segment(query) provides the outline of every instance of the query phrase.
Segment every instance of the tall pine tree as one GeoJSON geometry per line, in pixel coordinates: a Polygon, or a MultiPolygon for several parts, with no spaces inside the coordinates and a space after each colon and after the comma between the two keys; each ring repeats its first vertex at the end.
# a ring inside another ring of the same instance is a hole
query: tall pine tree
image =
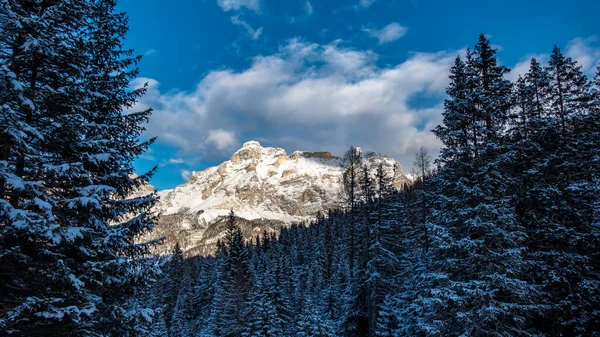
{"type": "Polygon", "coordinates": [[[122,40],[127,30],[127,19],[124,13],[114,13],[115,1],[22,1],[0,2],[0,43],[3,50],[0,62],[3,92],[1,99],[0,137],[2,144],[0,159],[0,273],[0,329],[14,335],[43,336],[71,336],[121,335],[130,313],[122,306],[123,296],[132,291],[138,276],[131,264],[132,259],[146,252],[147,245],[133,243],[136,237],[152,228],[155,219],[150,210],[155,200],[154,195],[132,198],[127,197],[147,180],[152,172],[138,177],[133,177],[133,160],[145,151],[151,142],[140,142],[139,137],[151,110],[126,114],[122,108],[133,106],[145,89],[129,90],[129,83],[138,74],[137,63],[141,59],[122,47],[122,40]]]}
{"type": "Polygon", "coordinates": [[[508,119],[511,100],[511,84],[502,76],[509,71],[505,67],[498,65],[494,50],[485,36],[481,35],[473,51],[467,51],[467,62],[457,59],[451,71],[451,83],[447,91],[449,98],[445,101],[444,124],[433,131],[444,144],[439,160],[442,165],[436,179],[438,198],[433,216],[436,223],[432,249],[431,272],[427,277],[431,288],[425,296],[423,304],[426,308],[424,330],[444,335],[499,336],[507,334],[526,334],[524,323],[528,316],[527,310],[531,301],[531,288],[523,279],[523,271],[519,269],[524,247],[524,231],[515,220],[514,213],[509,202],[510,181],[503,176],[504,168],[507,164],[505,141],[502,133],[508,119]]]}

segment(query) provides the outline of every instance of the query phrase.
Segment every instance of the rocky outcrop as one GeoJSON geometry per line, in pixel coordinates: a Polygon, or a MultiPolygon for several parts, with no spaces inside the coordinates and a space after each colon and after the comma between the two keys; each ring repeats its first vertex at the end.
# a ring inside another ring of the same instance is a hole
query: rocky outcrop
{"type": "MultiPolygon", "coordinates": [[[[319,213],[338,207],[345,194],[342,181],[343,173],[342,159],[328,152],[311,152],[297,151],[289,156],[283,148],[262,147],[256,140],[244,144],[242,148],[235,152],[228,161],[200,172],[194,172],[186,183],[168,191],[160,192],[161,199],[156,208],[161,214],[157,231],[154,235],[167,237],[167,244],[161,249],[166,249],[178,242],[187,252],[212,252],[211,248],[222,233],[220,225],[229,211],[233,210],[240,219],[244,219],[245,228],[244,232],[251,237],[264,230],[275,231],[293,222],[309,221],[319,213]]],[[[396,187],[400,187],[409,181],[398,162],[386,156],[374,153],[363,153],[364,162],[373,172],[379,164],[385,169],[396,187]]]]}
{"type": "Polygon", "coordinates": [[[291,159],[306,158],[308,159],[313,158],[328,160],[339,160],[339,158],[333,155],[329,152],[313,152],[295,151],[290,157],[291,159]]]}

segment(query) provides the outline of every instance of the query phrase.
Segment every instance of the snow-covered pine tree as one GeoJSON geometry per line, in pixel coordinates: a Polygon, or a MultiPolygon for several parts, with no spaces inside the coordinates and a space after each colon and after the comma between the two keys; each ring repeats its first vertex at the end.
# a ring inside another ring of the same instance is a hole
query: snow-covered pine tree
{"type": "Polygon", "coordinates": [[[239,336],[243,331],[248,316],[247,301],[251,288],[250,259],[247,248],[245,244],[241,230],[236,220],[235,214],[232,210],[227,218],[226,229],[224,243],[226,249],[226,253],[224,261],[224,286],[226,290],[224,294],[225,298],[223,302],[224,309],[226,313],[225,317],[229,319],[223,328],[228,330],[221,330],[224,336],[239,336]]]}
{"type": "Polygon", "coordinates": [[[415,156],[415,159],[413,163],[419,177],[413,186],[418,188],[418,193],[420,197],[416,205],[420,209],[421,217],[420,223],[423,230],[423,239],[424,245],[423,250],[427,253],[429,246],[429,238],[426,221],[428,214],[428,202],[427,189],[429,186],[427,179],[431,178],[431,169],[432,159],[425,148],[422,145],[415,156]]]}
{"type": "Polygon", "coordinates": [[[171,311],[168,334],[169,337],[186,337],[192,335],[190,330],[191,326],[189,319],[192,309],[189,305],[189,299],[191,291],[190,288],[190,283],[189,274],[184,271],[184,273],[178,276],[172,275],[173,279],[179,280],[179,287],[174,305],[171,311]]]}
{"type": "MultiPolygon", "coordinates": [[[[135,302],[141,299],[142,307],[148,307],[152,308],[152,314],[150,322],[138,330],[147,330],[146,334],[151,337],[163,336],[168,334],[167,319],[165,312],[168,295],[172,282],[170,273],[166,272],[169,258],[164,256],[151,256],[147,258],[155,265],[159,272],[150,279],[149,286],[143,289],[141,298],[135,296],[129,300],[135,302]]],[[[141,331],[137,334],[145,334],[141,331]]]]}
{"type": "MultiPolygon", "coordinates": [[[[600,139],[600,128],[597,123],[600,123],[600,63],[593,80],[593,88],[594,98],[593,109],[590,116],[594,121],[590,123],[593,128],[588,135],[591,139],[595,139],[596,143],[595,149],[596,151],[592,157],[589,164],[594,167],[593,180],[596,190],[595,196],[600,196],[600,152],[600,147],[597,143],[600,139]]],[[[590,227],[594,232],[592,249],[589,254],[589,261],[600,261],[600,198],[596,198],[594,206],[594,216],[590,227]]],[[[589,282],[590,286],[585,286],[584,290],[588,295],[593,307],[600,308],[600,286],[597,284],[600,279],[600,264],[595,262],[589,270],[595,282],[589,282]]]]}
{"type": "Polygon", "coordinates": [[[268,240],[271,242],[269,251],[268,252],[272,266],[272,274],[267,280],[268,291],[274,305],[278,321],[281,322],[283,335],[287,335],[293,332],[291,298],[292,289],[290,276],[291,272],[289,256],[284,252],[282,243],[275,238],[272,238],[268,240]]]}
{"type": "Polygon", "coordinates": [[[359,334],[367,331],[366,298],[367,291],[365,281],[365,268],[367,259],[368,243],[366,239],[368,235],[368,221],[366,208],[373,205],[367,205],[369,199],[373,198],[372,181],[367,167],[363,165],[362,150],[351,145],[343,156],[342,163],[344,170],[343,176],[349,214],[349,219],[346,232],[348,236],[347,243],[342,249],[347,252],[351,275],[351,279],[347,285],[348,296],[346,298],[351,306],[347,316],[347,320],[344,324],[349,334],[359,334]],[[359,208],[365,212],[359,215],[356,211],[360,206],[366,206],[359,208]]]}
{"type": "MultiPolygon", "coordinates": [[[[433,179],[437,196],[432,202],[432,224],[429,237],[431,245],[429,253],[441,257],[452,252],[450,248],[450,226],[435,224],[446,215],[445,209],[453,203],[459,204],[462,195],[455,190],[456,186],[451,183],[472,172],[471,162],[475,157],[474,150],[477,143],[476,135],[471,135],[470,123],[473,118],[474,104],[469,100],[474,75],[460,56],[457,56],[453,65],[450,70],[450,83],[446,90],[449,98],[444,101],[443,126],[439,126],[433,131],[444,145],[441,151],[439,162],[443,160],[438,176],[433,179]],[[443,249],[448,250],[447,254],[443,249]]],[[[449,328],[442,326],[439,313],[451,310],[452,299],[454,291],[450,292],[446,291],[432,292],[436,287],[445,287],[450,284],[447,272],[439,273],[446,263],[441,263],[435,266],[437,270],[426,273],[420,278],[420,287],[413,303],[417,306],[418,310],[411,310],[403,309],[397,319],[403,324],[403,329],[410,329],[413,334],[445,335],[450,333],[449,328]],[[420,326],[415,323],[421,322],[420,326]]],[[[390,298],[387,303],[395,303],[394,299],[390,298]]]]}
{"type": "Polygon", "coordinates": [[[190,295],[190,313],[193,325],[193,333],[197,334],[207,325],[211,307],[213,300],[213,295],[212,286],[215,277],[214,272],[214,264],[215,260],[212,256],[206,258],[198,256],[194,258],[195,265],[196,265],[192,280],[192,291],[190,295]]]}
{"type": "Polygon", "coordinates": [[[388,276],[384,278],[386,284],[389,289],[382,303],[377,324],[377,333],[382,336],[391,336],[418,335],[422,334],[420,318],[423,312],[428,312],[421,301],[423,292],[431,286],[423,275],[427,275],[425,260],[424,247],[423,227],[420,223],[422,215],[414,211],[414,206],[420,198],[418,191],[418,186],[413,185],[404,189],[399,193],[394,194],[389,197],[387,211],[382,216],[383,222],[388,224],[381,241],[394,253],[395,260],[385,259],[390,269],[388,276]]]}
{"type": "Polygon", "coordinates": [[[269,337],[283,336],[283,322],[277,310],[277,299],[275,278],[269,258],[267,254],[263,254],[257,257],[259,265],[257,271],[254,275],[253,280],[253,288],[249,296],[248,300],[249,318],[247,322],[243,336],[248,337],[256,337],[260,336],[269,337]]]}
{"type": "Polygon", "coordinates": [[[212,294],[212,301],[210,304],[210,312],[205,324],[201,327],[199,336],[210,337],[225,336],[232,321],[231,313],[227,311],[225,306],[227,298],[228,286],[227,280],[229,280],[228,271],[225,266],[225,262],[227,254],[225,245],[219,240],[217,243],[216,257],[213,266],[212,274],[214,275],[210,290],[212,294]]]}
{"type": "Polygon", "coordinates": [[[365,282],[367,285],[367,309],[369,332],[369,336],[373,336],[377,335],[379,330],[378,323],[379,317],[386,314],[384,304],[387,295],[393,293],[398,290],[397,275],[399,265],[399,261],[395,253],[397,246],[398,240],[396,229],[397,223],[392,215],[398,206],[390,195],[384,195],[385,191],[390,189],[381,184],[387,184],[385,174],[380,165],[377,172],[379,188],[379,196],[375,202],[374,208],[370,216],[373,222],[369,238],[368,259],[365,269],[365,282]]]}
{"type": "Polygon", "coordinates": [[[598,152],[598,142],[593,103],[593,94],[589,82],[575,61],[564,56],[556,46],[551,55],[549,64],[544,70],[548,75],[548,85],[544,91],[545,103],[540,132],[544,135],[537,142],[543,151],[526,174],[536,174],[537,179],[533,186],[536,199],[528,208],[534,219],[530,222],[529,259],[536,262],[535,282],[544,291],[542,303],[551,310],[535,321],[535,327],[544,333],[553,333],[565,335],[586,335],[597,333],[599,329],[591,322],[598,321],[598,312],[592,308],[598,305],[600,285],[594,267],[593,257],[600,244],[598,228],[592,225],[597,202],[597,184],[598,166],[593,164],[598,152]]]}
{"type": "Polygon", "coordinates": [[[121,47],[128,21],[123,13],[114,13],[115,1],[0,1],[0,44],[4,52],[0,58],[2,87],[8,89],[1,97],[0,137],[2,144],[0,159],[0,300],[0,329],[14,335],[43,336],[80,336],[121,335],[131,315],[122,305],[123,298],[130,294],[140,276],[137,269],[131,267],[131,260],[147,251],[147,244],[133,244],[136,237],[152,228],[155,218],[149,210],[155,201],[154,195],[132,198],[127,197],[149,178],[152,172],[133,178],[133,160],[145,151],[151,142],[140,142],[139,137],[151,110],[126,114],[122,109],[133,106],[146,89],[129,90],[129,83],[139,73],[136,66],[140,59],[121,47]]]}
{"type": "Polygon", "coordinates": [[[356,306],[357,317],[355,319],[357,322],[357,330],[362,334],[374,335],[374,325],[370,324],[369,319],[375,314],[373,304],[369,302],[369,298],[372,291],[370,286],[377,283],[370,283],[367,281],[370,276],[367,272],[369,262],[375,257],[371,255],[372,232],[377,219],[374,215],[376,211],[375,198],[375,182],[370,173],[370,168],[365,164],[363,164],[359,174],[360,182],[361,205],[360,212],[357,212],[358,220],[356,224],[357,231],[356,234],[357,240],[360,244],[356,247],[358,255],[356,273],[354,282],[356,283],[358,292],[356,306]]]}
{"type": "Polygon", "coordinates": [[[188,262],[183,258],[183,251],[177,241],[171,252],[171,256],[166,268],[167,278],[167,282],[158,290],[163,294],[164,298],[163,309],[164,307],[164,315],[166,319],[166,326],[170,337],[179,337],[189,335],[188,327],[188,323],[190,311],[191,284],[190,273],[188,266],[188,262]]]}
{"type": "Polygon", "coordinates": [[[351,216],[349,227],[349,246],[347,250],[349,257],[351,273],[354,277],[355,259],[356,235],[356,227],[354,211],[357,205],[357,201],[359,200],[360,176],[360,171],[362,159],[360,150],[353,146],[351,146],[346,152],[343,157],[342,164],[344,168],[344,185],[347,196],[347,203],[351,216]]]}
{"type": "Polygon", "coordinates": [[[508,132],[508,138],[510,143],[512,156],[512,168],[508,168],[507,173],[516,178],[515,191],[516,198],[515,203],[516,215],[521,223],[526,224],[536,221],[536,216],[532,213],[545,200],[537,194],[539,190],[534,185],[541,183],[545,178],[543,173],[538,170],[533,169],[537,161],[543,161],[546,138],[550,136],[547,132],[549,128],[546,109],[548,105],[546,93],[549,85],[548,73],[534,57],[530,63],[530,69],[524,76],[519,78],[515,87],[514,94],[515,105],[511,115],[508,132]]]}
{"type": "Polygon", "coordinates": [[[314,303],[311,295],[309,295],[303,305],[300,313],[297,317],[297,331],[295,336],[300,337],[333,337],[337,336],[334,324],[327,316],[322,306],[314,303]]]}
{"type": "Polygon", "coordinates": [[[498,65],[494,50],[485,36],[481,35],[473,52],[468,51],[466,64],[458,57],[451,71],[451,83],[447,91],[449,98],[445,101],[444,124],[433,131],[443,144],[439,161],[442,165],[436,178],[438,198],[435,203],[433,216],[436,223],[431,253],[430,273],[425,275],[431,289],[420,301],[426,309],[424,330],[429,333],[446,335],[499,336],[507,333],[524,335],[525,322],[528,316],[527,309],[532,302],[531,288],[523,279],[523,272],[520,268],[524,245],[524,231],[515,220],[514,212],[509,203],[510,182],[503,174],[503,169],[507,164],[503,130],[506,124],[511,101],[511,84],[503,78],[508,69],[498,65]]]}
{"type": "Polygon", "coordinates": [[[362,165],[362,159],[360,150],[352,145],[345,153],[342,159],[342,163],[344,170],[344,185],[348,197],[347,202],[349,210],[355,207],[360,197],[360,173],[362,165]]]}
{"type": "Polygon", "coordinates": [[[359,174],[360,183],[359,181],[360,188],[361,200],[363,204],[369,204],[373,203],[375,195],[375,182],[372,177],[370,173],[370,167],[365,164],[363,164],[360,169],[359,174]]]}

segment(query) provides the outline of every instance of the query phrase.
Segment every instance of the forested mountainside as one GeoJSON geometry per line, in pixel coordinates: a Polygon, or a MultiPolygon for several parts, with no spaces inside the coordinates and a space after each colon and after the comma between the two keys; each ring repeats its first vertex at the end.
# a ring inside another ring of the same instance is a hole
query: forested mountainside
{"type": "Polygon", "coordinates": [[[225,229],[211,256],[184,258],[180,244],[162,257],[150,253],[162,240],[141,240],[155,228],[157,193],[145,189],[156,167],[136,177],[133,163],[155,141],[142,136],[152,109],[134,110],[148,87],[131,88],[139,73],[139,57],[122,45],[129,24],[126,15],[115,11],[116,0],[0,0],[0,335],[36,337],[183,336],[223,337],[256,336],[600,336],[600,65],[591,81],[576,62],[555,47],[545,65],[532,58],[529,70],[512,83],[506,79],[509,70],[497,62],[496,51],[485,36],[452,65],[441,124],[432,131],[442,143],[440,156],[433,162],[423,149],[415,160],[420,179],[399,192],[382,164],[365,171],[360,153],[351,147],[341,173],[345,193],[339,200],[340,207],[321,214],[316,219],[246,240],[241,228],[245,221],[231,212],[217,227],[225,229]]]}
{"type": "MultiPolygon", "coordinates": [[[[430,158],[422,151],[415,161],[422,174],[416,184],[400,192],[394,191],[383,173],[345,180],[350,187],[346,211],[333,211],[309,224],[283,229],[279,236],[267,234],[245,243],[233,213],[229,216],[226,234],[212,257],[183,259],[178,246],[171,258],[158,259],[166,271],[153,286],[136,298],[136,306],[159,305],[147,334],[157,336],[590,336],[600,334],[600,234],[598,207],[600,131],[599,71],[593,83],[588,81],[575,62],[555,48],[547,66],[532,60],[530,71],[513,84],[503,78],[508,69],[499,65],[489,41],[482,35],[474,49],[468,51],[465,59],[457,57],[452,70],[443,123],[433,131],[444,143],[436,172],[430,171],[430,158]]],[[[347,176],[354,176],[354,166],[348,166],[347,176]]]]}
{"type": "Polygon", "coordinates": [[[234,209],[246,240],[263,231],[278,232],[281,227],[287,226],[294,222],[309,221],[319,214],[343,206],[348,191],[344,184],[344,170],[350,155],[361,160],[360,170],[367,170],[369,175],[374,175],[379,166],[391,177],[393,186],[399,189],[410,181],[399,162],[387,156],[352,147],[343,157],[337,157],[328,152],[315,152],[297,151],[288,156],[284,148],[262,147],[257,141],[250,141],[234,152],[230,159],[217,166],[193,173],[187,182],[171,190],[159,192],[160,199],[154,208],[159,215],[157,228],[142,239],[166,238],[164,245],[156,247],[157,252],[168,252],[178,242],[186,255],[204,255],[214,253],[216,241],[224,235],[224,224],[229,210],[234,209]]]}

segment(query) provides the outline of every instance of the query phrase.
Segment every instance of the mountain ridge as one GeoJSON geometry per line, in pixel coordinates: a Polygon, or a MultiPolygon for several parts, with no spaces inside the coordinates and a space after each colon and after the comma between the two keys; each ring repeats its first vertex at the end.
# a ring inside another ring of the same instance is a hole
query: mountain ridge
{"type": "MultiPolygon", "coordinates": [[[[249,221],[244,231],[247,236],[267,230],[271,232],[294,222],[307,222],[315,218],[318,213],[342,207],[345,194],[343,179],[343,159],[326,151],[311,152],[307,151],[296,151],[289,155],[282,147],[263,147],[258,141],[249,141],[232,154],[231,158],[218,165],[199,171],[194,171],[186,182],[172,189],[159,192],[160,199],[155,208],[160,214],[157,234],[167,237],[167,248],[178,242],[185,250],[203,254],[211,252],[210,248],[222,234],[212,228],[212,224],[219,223],[232,209],[239,218],[249,221]]],[[[372,152],[365,152],[357,148],[370,172],[374,175],[375,168],[380,164],[392,179],[394,185],[397,189],[411,180],[404,172],[400,163],[390,157],[372,152]]]]}

